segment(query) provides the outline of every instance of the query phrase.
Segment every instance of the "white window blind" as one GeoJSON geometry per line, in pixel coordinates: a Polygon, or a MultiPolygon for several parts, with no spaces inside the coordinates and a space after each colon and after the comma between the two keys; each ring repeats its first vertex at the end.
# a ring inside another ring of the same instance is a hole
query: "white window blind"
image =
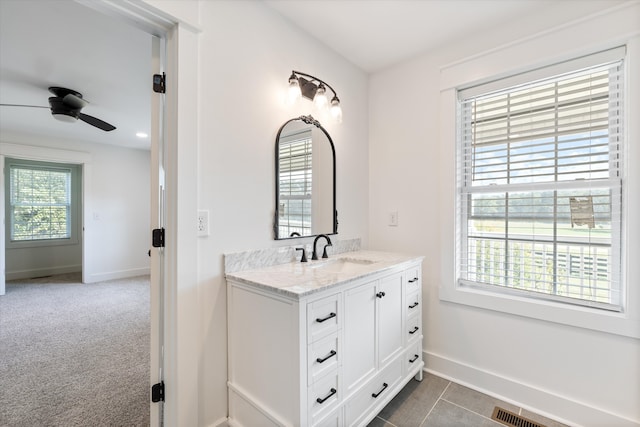
{"type": "MultiPolygon", "coordinates": [[[[623,155],[622,117],[623,63],[619,60],[488,92],[479,87],[459,92],[458,207],[459,228],[457,252],[460,285],[616,310],[622,308],[621,257],[621,207],[623,155]]],[[[486,89],[497,87],[493,81],[486,89]]]]}
{"type": "Polygon", "coordinates": [[[312,202],[312,134],[310,128],[306,130],[282,137],[279,143],[279,198],[280,204],[278,212],[279,218],[279,236],[289,236],[293,233],[298,233],[303,236],[311,234],[312,202]]]}
{"type": "Polygon", "coordinates": [[[9,169],[9,186],[10,228],[9,236],[11,241],[23,241],[61,239],[71,238],[71,170],[64,168],[51,168],[28,165],[10,164],[9,169]]]}

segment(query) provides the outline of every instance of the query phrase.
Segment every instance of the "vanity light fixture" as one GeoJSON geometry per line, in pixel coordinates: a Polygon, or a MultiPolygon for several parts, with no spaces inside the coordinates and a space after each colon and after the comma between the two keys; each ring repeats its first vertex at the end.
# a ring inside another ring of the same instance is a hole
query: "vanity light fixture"
{"type": "Polygon", "coordinates": [[[312,101],[320,109],[329,107],[332,116],[337,122],[342,122],[342,110],[340,106],[340,101],[334,89],[327,83],[311,75],[297,71],[292,71],[289,81],[289,100],[293,102],[302,96],[312,101]],[[326,92],[328,87],[334,95],[329,103],[326,92]]]}

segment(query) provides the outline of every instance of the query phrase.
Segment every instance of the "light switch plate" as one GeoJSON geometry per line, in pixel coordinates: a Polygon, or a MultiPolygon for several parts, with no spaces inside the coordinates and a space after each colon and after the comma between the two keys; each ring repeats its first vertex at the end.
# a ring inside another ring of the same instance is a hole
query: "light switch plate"
{"type": "Polygon", "coordinates": [[[388,225],[391,226],[398,226],[398,211],[393,211],[389,213],[389,221],[388,225]]]}

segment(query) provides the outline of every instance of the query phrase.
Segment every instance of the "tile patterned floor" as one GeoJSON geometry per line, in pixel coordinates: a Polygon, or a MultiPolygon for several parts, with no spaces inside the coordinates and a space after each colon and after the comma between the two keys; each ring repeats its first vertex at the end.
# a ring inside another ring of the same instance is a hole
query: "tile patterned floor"
{"type": "Polygon", "coordinates": [[[494,427],[505,426],[490,419],[495,406],[499,406],[504,409],[523,416],[549,427],[566,427],[565,425],[532,413],[508,403],[473,390],[426,372],[422,382],[412,380],[404,388],[378,415],[368,426],[375,427],[494,427]]]}

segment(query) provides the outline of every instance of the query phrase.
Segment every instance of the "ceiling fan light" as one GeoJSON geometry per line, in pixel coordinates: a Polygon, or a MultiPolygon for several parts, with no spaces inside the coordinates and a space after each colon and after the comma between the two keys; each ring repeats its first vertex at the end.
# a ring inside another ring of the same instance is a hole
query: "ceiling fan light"
{"type": "Polygon", "coordinates": [[[325,84],[320,83],[318,87],[315,95],[313,101],[317,108],[321,109],[326,107],[328,104],[328,100],[326,94],[326,89],[324,85],[325,84]]]}
{"type": "Polygon", "coordinates": [[[78,117],[74,115],[70,112],[62,111],[55,111],[57,112],[52,112],[53,117],[60,121],[70,123],[76,122],[78,117]]]}

